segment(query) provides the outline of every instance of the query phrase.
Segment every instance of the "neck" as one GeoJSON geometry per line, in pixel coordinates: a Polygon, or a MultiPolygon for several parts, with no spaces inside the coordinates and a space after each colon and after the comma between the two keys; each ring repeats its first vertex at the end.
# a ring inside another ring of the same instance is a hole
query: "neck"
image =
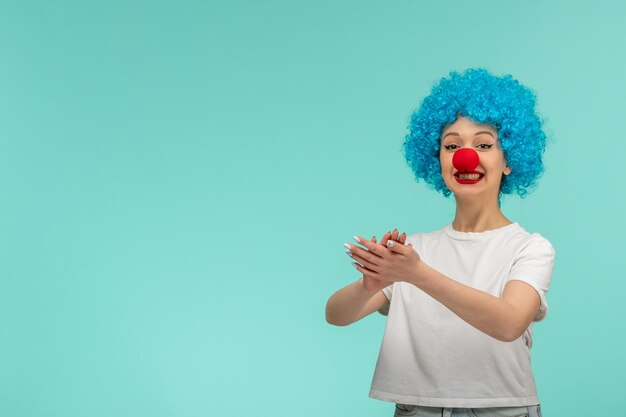
{"type": "Polygon", "coordinates": [[[454,230],[462,232],[481,232],[500,228],[512,223],[509,219],[507,219],[501,211],[497,202],[497,198],[486,201],[480,198],[465,198],[461,199],[455,196],[456,202],[456,210],[455,217],[452,224],[454,230]]]}

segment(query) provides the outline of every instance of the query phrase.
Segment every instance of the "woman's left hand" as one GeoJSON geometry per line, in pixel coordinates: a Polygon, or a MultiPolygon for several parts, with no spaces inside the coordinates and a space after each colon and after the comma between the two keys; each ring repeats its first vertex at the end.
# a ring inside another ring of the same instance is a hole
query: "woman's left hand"
{"type": "Polygon", "coordinates": [[[386,247],[379,245],[359,236],[355,236],[357,240],[365,249],[355,245],[351,245],[352,258],[358,262],[355,266],[362,274],[375,279],[390,281],[394,282],[399,281],[405,281],[410,282],[415,281],[421,264],[421,259],[411,244],[405,245],[389,240],[386,247]]]}

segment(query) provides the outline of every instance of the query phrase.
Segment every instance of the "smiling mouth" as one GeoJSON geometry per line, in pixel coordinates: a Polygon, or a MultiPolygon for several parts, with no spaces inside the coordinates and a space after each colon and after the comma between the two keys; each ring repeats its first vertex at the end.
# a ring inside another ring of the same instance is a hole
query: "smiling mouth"
{"type": "Polygon", "coordinates": [[[479,182],[484,176],[484,174],[477,171],[470,172],[455,172],[454,176],[457,181],[462,184],[471,184],[479,182]]]}

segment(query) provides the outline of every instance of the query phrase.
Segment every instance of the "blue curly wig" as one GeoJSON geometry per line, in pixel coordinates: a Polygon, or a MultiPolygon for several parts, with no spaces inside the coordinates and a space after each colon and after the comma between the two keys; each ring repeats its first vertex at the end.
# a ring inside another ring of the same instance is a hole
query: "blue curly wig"
{"type": "Polygon", "coordinates": [[[406,160],[414,174],[417,182],[421,179],[448,198],[451,193],[442,178],[439,157],[441,132],[446,124],[455,122],[459,115],[478,123],[490,124],[497,130],[500,144],[511,173],[503,176],[498,197],[499,205],[501,195],[516,193],[523,198],[534,188],[538,179],[543,173],[542,155],[546,146],[546,136],[542,129],[543,122],[535,109],[535,94],[509,75],[498,77],[481,68],[470,68],[461,73],[452,71],[449,78],[443,78],[432,89],[430,95],[425,98],[418,109],[412,113],[409,126],[409,131],[404,142],[404,151],[406,160]]]}

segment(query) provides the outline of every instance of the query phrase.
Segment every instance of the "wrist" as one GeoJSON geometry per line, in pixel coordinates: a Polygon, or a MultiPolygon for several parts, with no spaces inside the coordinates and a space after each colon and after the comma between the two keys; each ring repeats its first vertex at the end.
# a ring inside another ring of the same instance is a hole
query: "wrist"
{"type": "Polygon", "coordinates": [[[366,294],[371,295],[379,291],[379,288],[369,289],[366,288],[363,275],[358,281],[358,286],[361,291],[366,294]]]}
{"type": "Polygon", "coordinates": [[[420,260],[418,264],[413,273],[407,280],[407,282],[416,286],[419,287],[423,285],[428,276],[427,272],[430,267],[421,260],[420,260]]]}

